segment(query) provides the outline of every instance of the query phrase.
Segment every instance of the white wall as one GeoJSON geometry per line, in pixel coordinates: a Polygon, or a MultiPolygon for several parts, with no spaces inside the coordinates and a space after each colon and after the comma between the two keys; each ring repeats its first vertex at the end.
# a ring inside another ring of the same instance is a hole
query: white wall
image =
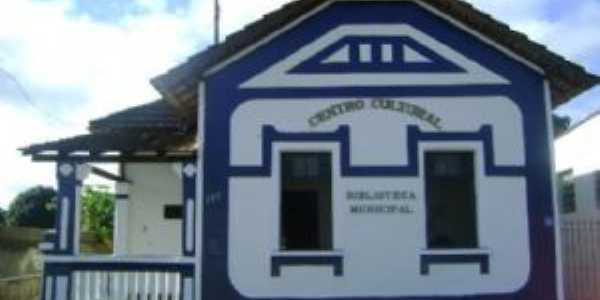
{"type": "Polygon", "coordinates": [[[589,217],[600,218],[600,209],[596,203],[596,195],[594,179],[594,172],[600,170],[600,112],[586,121],[555,141],[555,152],[557,172],[572,170],[575,184],[576,202],[576,212],[563,215],[566,219],[589,218],[589,217]]]}
{"type": "Polygon", "coordinates": [[[172,220],[166,220],[163,216],[163,209],[165,204],[182,204],[182,186],[181,179],[176,173],[172,164],[168,163],[157,164],[143,163],[130,163],[125,166],[127,178],[133,182],[129,188],[130,196],[130,204],[128,212],[128,255],[181,255],[181,240],[182,220],[178,219],[172,220]]]}
{"type": "MultiPolygon", "coordinates": [[[[530,256],[525,177],[486,176],[483,171],[483,147],[481,142],[456,141],[452,142],[424,142],[419,144],[421,167],[418,177],[340,177],[340,144],[335,142],[276,142],[273,147],[272,177],[234,177],[229,180],[229,275],[236,289],[247,297],[286,297],[291,291],[298,297],[420,296],[492,293],[509,293],[519,290],[528,280],[530,269],[530,256]],[[305,266],[283,267],[281,277],[270,277],[270,255],[278,254],[279,186],[279,152],[291,150],[327,150],[333,154],[333,220],[334,252],[344,255],[344,277],[333,277],[331,268],[305,266]],[[479,249],[458,251],[490,253],[490,274],[482,275],[476,265],[433,266],[430,275],[424,276],[419,273],[419,255],[426,252],[425,209],[423,167],[423,152],[427,149],[470,150],[476,153],[476,178],[479,249]],[[405,203],[414,211],[410,214],[351,214],[350,207],[354,202],[345,198],[348,191],[396,191],[410,190],[416,194],[416,199],[405,203]],[[311,289],[298,289],[299,282],[311,289]]],[[[260,165],[262,161],[262,126],[269,123],[282,132],[331,132],[341,125],[350,125],[351,165],[370,165],[379,166],[404,165],[408,164],[406,130],[408,125],[416,125],[425,132],[439,132],[424,121],[397,112],[367,109],[342,115],[316,127],[311,127],[307,119],[331,105],[354,99],[299,99],[295,100],[257,99],[243,104],[233,114],[231,132],[231,165],[236,166],[260,165]]],[[[476,132],[484,124],[491,124],[494,136],[494,161],[500,166],[524,166],[524,144],[522,114],[511,100],[501,97],[446,98],[412,97],[395,99],[419,105],[441,117],[442,131],[476,132]],[[464,112],[477,112],[466,116],[464,112]]]]}

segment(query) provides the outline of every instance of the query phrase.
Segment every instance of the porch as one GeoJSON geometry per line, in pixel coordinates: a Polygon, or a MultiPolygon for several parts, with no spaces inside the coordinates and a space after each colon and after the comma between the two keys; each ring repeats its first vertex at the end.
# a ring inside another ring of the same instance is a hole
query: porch
{"type": "Polygon", "coordinates": [[[75,300],[154,299],[158,300],[193,299],[195,282],[196,244],[195,232],[196,218],[196,166],[193,160],[180,162],[162,162],[152,161],[131,163],[120,162],[120,174],[113,174],[89,163],[66,161],[57,161],[58,198],[55,229],[47,233],[40,247],[45,254],[42,281],[42,300],[69,299],[75,300]],[[91,175],[100,176],[114,181],[114,226],[112,254],[97,254],[83,253],[80,248],[81,228],[81,193],[85,180],[91,175]]]}
{"type": "MultiPolygon", "coordinates": [[[[149,132],[151,120],[146,120],[144,131],[133,128],[106,131],[106,127],[115,126],[113,122],[92,133],[63,140],[30,146],[22,151],[35,161],[56,163],[57,195],[55,228],[46,234],[40,248],[44,254],[41,284],[41,300],[142,300],[183,300],[194,299],[197,284],[196,227],[197,210],[196,199],[196,184],[197,180],[195,127],[183,127],[179,124],[155,123],[161,126],[149,132]],[[114,194],[114,208],[112,253],[104,254],[85,253],[80,249],[82,200],[81,196],[84,185],[92,175],[112,182],[114,194]]],[[[146,115],[148,108],[141,107],[146,115]]],[[[135,109],[130,114],[139,114],[135,109]]]]}
{"type": "Polygon", "coordinates": [[[159,300],[194,299],[194,258],[158,256],[154,257],[98,256],[57,256],[46,258],[43,278],[42,299],[103,300],[136,300],[140,299],[159,300]]]}

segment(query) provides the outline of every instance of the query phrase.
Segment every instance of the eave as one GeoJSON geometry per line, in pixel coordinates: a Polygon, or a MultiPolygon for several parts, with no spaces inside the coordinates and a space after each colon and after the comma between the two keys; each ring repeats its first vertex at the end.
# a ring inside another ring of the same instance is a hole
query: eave
{"type": "Polygon", "coordinates": [[[125,132],[94,133],[33,145],[20,149],[24,155],[31,155],[33,161],[66,161],[89,162],[169,162],[195,159],[197,151],[195,134],[184,134],[169,132],[141,132],[123,131],[125,132]]]}
{"type": "MultiPolygon", "coordinates": [[[[506,24],[495,19],[488,14],[482,12],[466,2],[459,0],[413,0],[430,6],[446,14],[457,21],[494,42],[541,69],[550,83],[553,107],[555,107],[565,103],[572,98],[600,83],[600,77],[588,72],[582,67],[549,50],[544,46],[531,40],[525,35],[512,29],[506,24]]],[[[262,19],[250,24],[243,29],[231,35],[221,44],[212,46],[188,59],[188,61],[151,80],[154,87],[171,103],[184,113],[196,105],[198,83],[203,79],[207,71],[284,27],[314,9],[330,0],[298,0],[288,4],[277,10],[266,15],[262,19]]]]}

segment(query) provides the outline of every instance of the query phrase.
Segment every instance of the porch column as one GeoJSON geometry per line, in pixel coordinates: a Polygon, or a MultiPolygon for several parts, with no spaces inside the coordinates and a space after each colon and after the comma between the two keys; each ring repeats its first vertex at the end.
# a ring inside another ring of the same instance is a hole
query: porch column
{"type": "Polygon", "coordinates": [[[195,161],[189,161],[184,163],[181,169],[182,174],[183,194],[183,206],[184,210],[183,215],[182,234],[182,247],[184,256],[195,256],[196,231],[195,233],[196,223],[196,178],[197,170],[195,161]]]}
{"type": "MultiPolygon", "coordinates": [[[[85,178],[89,175],[90,169],[88,165],[69,161],[57,161],[57,168],[56,172],[57,184],[57,196],[55,225],[54,230],[44,237],[43,250],[45,254],[52,255],[79,255],[80,217],[80,194],[82,185],[85,178]]],[[[66,270],[53,266],[47,262],[44,262],[44,268],[42,280],[41,300],[55,300],[68,299],[72,283],[70,273],[66,270]]]]}
{"type": "Polygon", "coordinates": [[[123,255],[127,254],[128,250],[127,244],[128,240],[128,220],[129,198],[129,183],[125,182],[117,182],[115,186],[115,191],[114,224],[114,234],[113,239],[114,255],[123,255]]]}
{"type": "Polygon", "coordinates": [[[53,245],[47,253],[59,255],[75,255],[79,254],[80,216],[80,193],[83,182],[89,174],[90,170],[89,166],[85,164],[80,164],[70,161],[58,161],[57,166],[58,194],[57,197],[57,216],[55,224],[56,233],[53,245]]]}

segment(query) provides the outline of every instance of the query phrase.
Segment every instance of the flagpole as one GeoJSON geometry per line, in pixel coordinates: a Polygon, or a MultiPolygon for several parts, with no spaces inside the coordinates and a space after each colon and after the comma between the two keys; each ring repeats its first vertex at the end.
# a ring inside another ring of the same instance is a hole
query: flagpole
{"type": "Polygon", "coordinates": [[[214,43],[219,45],[220,41],[220,9],[219,0],[215,0],[214,5],[214,10],[215,8],[214,15],[214,43]]]}

